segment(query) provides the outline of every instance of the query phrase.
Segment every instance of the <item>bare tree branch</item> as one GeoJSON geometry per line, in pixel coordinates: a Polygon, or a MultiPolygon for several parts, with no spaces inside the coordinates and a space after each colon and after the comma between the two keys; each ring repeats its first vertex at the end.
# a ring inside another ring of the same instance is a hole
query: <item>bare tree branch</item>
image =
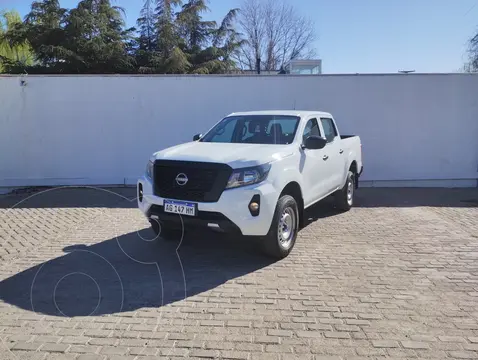
{"type": "Polygon", "coordinates": [[[268,71],[277,70],[292,59],[299,58],[307,59],[315,55],[314,42],[316,38],[313,20],[299,14],[295,8],[284,0],[243,0],[239,17],[239,25],[244,36],[247,41],[242,47],[241,52],[235,60],[240,64],[251,70],[256,68],[256,60],[261,58],[261,69],[268,71]]]}
{"type": "Polygon", "coordinates": [[[466,68],[469,72],[478,72],[478,31],[475,36],[470,39],[469,47],[470,61],[466,68]]]}

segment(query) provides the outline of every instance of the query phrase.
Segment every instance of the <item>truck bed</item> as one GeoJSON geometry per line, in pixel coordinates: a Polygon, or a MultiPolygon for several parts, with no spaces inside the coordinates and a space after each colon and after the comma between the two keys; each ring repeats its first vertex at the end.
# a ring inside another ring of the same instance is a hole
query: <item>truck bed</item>
{"type": "Polygon", "coordinates": [[[356,183],[356,189],[358,186],[358,178],[361,173],[363,168],[362,161],[362,151],[361,140],[358,135],[341,135],[341,146],[348,156],[354,158],[356,161],[357,168],[356,170],[358,175],[356,183]]]}

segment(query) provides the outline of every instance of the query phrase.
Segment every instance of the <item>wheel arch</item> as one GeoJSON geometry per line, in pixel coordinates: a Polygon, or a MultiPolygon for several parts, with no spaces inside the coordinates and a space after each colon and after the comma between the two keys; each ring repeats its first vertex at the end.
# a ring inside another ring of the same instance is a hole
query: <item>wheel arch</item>
{"type": "Polygon", "coordinates": [[[299,212],[299,226],[302,227],[304,223],[304,203],[301,186],[300,186],[298,182],[294,181],[291,181],[284,187],[279,197],[280,198],[283,196],[287,195],[292,196],[295,200],[298,206],[299,212]]]}
{"type": "Polygon", "coordinates": [[[358,188],[358,176],[357,176],[359,172],[357,162],[354,160],[353,160],[349,167],[348,171],[351,171],[354,175],[354,184],[355,188],[358,188]]]}

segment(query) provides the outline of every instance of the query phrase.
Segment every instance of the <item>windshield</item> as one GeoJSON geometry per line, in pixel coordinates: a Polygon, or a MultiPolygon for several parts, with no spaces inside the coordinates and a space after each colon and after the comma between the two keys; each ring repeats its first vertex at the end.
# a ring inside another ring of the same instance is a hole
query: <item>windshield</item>
{"type": "Polygon", "coordinates": [[[295,116],[261,115],[249,115],[245,116],[233,116],[225,118],[206,134],[200,141],[203,142],[228,143],[270,144],[289,144],[293,142],[299,123],[300,118],[295,116]]]}

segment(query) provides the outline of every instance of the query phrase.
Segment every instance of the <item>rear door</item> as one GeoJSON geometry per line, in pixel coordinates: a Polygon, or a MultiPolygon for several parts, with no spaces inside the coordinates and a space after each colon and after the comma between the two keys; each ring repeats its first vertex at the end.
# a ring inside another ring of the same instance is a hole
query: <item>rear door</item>
{"type": "MultiPolygon", "coordinates": [[[[302,173],[304,187],[303,194],[305,206],[307,206],[317,201],[326,196],[330,181],[329,177],[331,172],[330,166],[330,162],[325,160],[325,149],[321,149],[315,150],[302,148],[301,152],[300,167],[301,175],[302,173]]],[[[302,144],[307,137],[313,135],[322,136],[317,118],[310,118],[306,124],[302,136],[302,144]]]]}
{"type": "Polygon", "coordinates": [[[324,117],[320,119],[323,131],[323,135],[327,140],[327,144],[325,147],[325,154],[327,158],[328,168],[330,172],[329,177],[329,181],[327,187],[329,193],[343,186],[344,177],[345,157],[346,156],[345,151],[341,146],[341,140],[334,122],[332,118],[324,117]]]}

